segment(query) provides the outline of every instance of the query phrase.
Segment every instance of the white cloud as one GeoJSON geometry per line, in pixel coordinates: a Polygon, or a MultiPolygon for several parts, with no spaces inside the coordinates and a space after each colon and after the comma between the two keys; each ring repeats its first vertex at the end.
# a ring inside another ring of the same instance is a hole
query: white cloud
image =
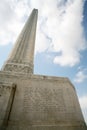
{"type": "Polygon", "coordinates": [[[73,66],[78,63],[80,62],[81,54],[80,56],[80,51],[85,49],[86,45],[85,47],[86,42],[84,37],[83,34],[82,19],[83,21],[83,7],[84,3],[83,0],[72,0],[74,1],[68,0],[64,5],[64,1],[61,2],[60,0],[56,1],[57,0],[47,0],[46,2],[42,0],[38,0],[38,2],[33,0],[31,2],[32,7],[40,8],[39,9],[39,24],[41,33],[37,32],[37,39],[40,39],[36,41],[36,52],[41,52],[47,50],[58,53],[59,54],[55,56],[53,62],[62,66],[73,66]],[[51,40],[52,41],[50,44],[50,40],[48,39],[47,39],[47,35],[51,40]],[[40,36],[41,35],[44,37],[40,38],[40,36]],[[41,6],[42,4],[43,6],[43,7],[41,6]],[[42,48],[41,46],[42,44],[42,48]]]}
{"type": "MultiPolygon", "coordinates": [[[[84,0],[67,0],[65,3],[64,0],[18,0],[1,0],[0,3],[0,45],[5,45],[10,43],[8,42],[14,43],[15,40],[28,16],[33,8],[38,8],[39,10],[38,24],[37,35],[36,44],[36,48],[35,52],[37,53],[39,52],[40,53],[48,50],[49,51],[59,53],[54,58],[53,62],[62,66],[73,66],[78,63],[80,62],[80,51],[85,49],[85,46],[86,42],[84,38],[83,31],[82,23],[83,17],[83,10],[84,0]]],[[[87,78],[87,74],[83,73],[85,72],[80,70],[79,71],[76,76],[76,82],[82,82],[87,78]]],[[[79,99],[83,110],[86,111],[86,117],[84,118],[87,118],[87,96],[79,99]]]]}
{"type": "Polygon", "coordinates": [[[64,3],[65,0],[45,0],[19,0],[2,0],[0,4],[0,44],[7,44],[10,42],[14,42],[20,30],[23,25],[26,18],[29,14],[33,8],[38,8],[39,11],[38,24],[37,34],[36,45],[35,53],[39,52],[40,53],[48,50],[49,51],[56,52],[59,54],[54,57],[53,62],[62,66],[73,66],[78,63],[80,62],[80,51],[85,49],[85,40],[83,34],[83,28],[81,22],[82,24],[83,16],[83,7],[84,3],[83,0],[68,0],[65,2],[64,3]]]}
{"type": "Polygon", "coordinates": [[[27,15],[27,11],[30,12],[30,9],[27,3],[27,1],[25,2],[24,0],[20,1],[20,0],[19,1],[15,0],[2,0],[0,3],[0,45],[5,45],[11,43],[9,42],[14,43],[15,40],[20,31],[23,26],[24,23],[23,18],[26,14],[26,16],[30,14],[28,13],[27,15]]]}
{"type": "Polygon", "coordinates": [[[80,83],[85,81],[87,78],[87,69],[81,69],[83,70],[79,70],[76,75],[74,80],[76,83],[80,83]]]}
{"type": "Polygon", "coordinates": [[[79,99],[82,110],[86,123],[87,123],[87,95],[86,95],[82,97],[79,98],[81,99],[79,99]]]}

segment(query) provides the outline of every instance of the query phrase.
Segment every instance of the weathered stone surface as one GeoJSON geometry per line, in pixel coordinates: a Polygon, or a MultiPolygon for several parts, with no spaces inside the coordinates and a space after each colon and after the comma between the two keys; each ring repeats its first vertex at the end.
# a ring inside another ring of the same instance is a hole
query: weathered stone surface
{"type": "Polygon", "coordinates": [[[11,128],[11,126],[6,130],[87,130],[87,128],[81,126],[77,127],[79,126],[25,126],[27,127],[23,126],[17,126],[19,127],[15,126],[14,127],[12,126],[11,128]]]}
{"type": "Polygon", "coordinates": [[[7,127],[10,114],[12,108],[13,98],[14,100],[14,95],[16,87],[13,83],[9,83],[5,82],[7,83],[3,82],[0,82],[0,128],[1,130],[4,126],[4,128],[7,127]]]}
{"type": "Polygon", "coordinates": [[[25,74],[28,73],[32,73],[33,72],[33,68],[31,64],[27,64],[29,65],[25,64],[13,63],[10,63],[6,64],[3,71],[5,71],[10,72],[8,71],[12,72],[23,73],[25,74]]]}
{"type": "Polygon", "coordinates": [[[0,74],[0,79],[3,83],[3,80],[15,83],[17,87],[16,90],[15,96],[11,111],[9,120],[8,121],[8,125],[7,130],[16,130],[14,129],[23,130],[52,130],[64,130],[84,130],[86,129],[84,121],[80,107],[77,96],[76,97],[76,92],[74,88],[68,79],[66,78],[51,77],[34,75],[26,76],[21,75],[19,76],[15,74],[16,75],[11,75],[11,72],[10,74],[10,78],[8,72],[7,74],[2,72],[0,74]]]}
{"type": "Polygon", "coordinates": [[[35,40],[36,30],[37,20],[38,14],[38,10],[36,9],[34,9],[31,14],[28,20],[19,36],[13,49],[11,54],[6,62],[2,68],[3,71],[11,71],[21,73],[19,72],[24,73],[33,73],[33,69],[34,53],[35,40]]]}
{"type": "Polygon", "coordinates": [[[85,130],[87,129],[84,121],[80,107],[76,93],[74,86],[71,83],[68,78],[55,77],[47,76],[33,75],[33,66],[34,46],[35,36],[37,17],[37,11],[38,10],[34,9],[29,19],[21,33],[14,48],[12,53],[0,72],[0,130],[85,130]]]}

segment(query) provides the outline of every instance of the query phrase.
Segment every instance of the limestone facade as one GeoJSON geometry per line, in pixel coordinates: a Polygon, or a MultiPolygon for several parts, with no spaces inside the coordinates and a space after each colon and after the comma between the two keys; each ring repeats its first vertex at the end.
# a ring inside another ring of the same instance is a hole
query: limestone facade
{"type": "Polygon", "coordinates": [[[24,75],[14,73],[0,72],[0,99],[0,116],[0,123],[2,128],[6,127],[7,129],[6,130],[56,130],[86,130],[85,122],[84,121],[80,107],[76,93],[74,86],[71,83],[68,78],[54,77],[44,76],[34,75],[28,74],[30,75],[24,75]],[[11,100],[10,102],[9,104],[9,100],[11,100]]]}
{"type": "Polygon", "coordinates": [[[84,121],[80,106],[78,100],[76,92],[74,87],[68,78],[60,77],[43,76],[39,75],[34,75],[33,72],[33,63],[34,49],[35,35],[36,29],[37,15],[37,11],[38,10],[34,9],[30,17],[24,27],[10,56],[6,62],[3,66],[1,71],[0,72],[0,130],[87,130],[86,125],[84,121]]]}

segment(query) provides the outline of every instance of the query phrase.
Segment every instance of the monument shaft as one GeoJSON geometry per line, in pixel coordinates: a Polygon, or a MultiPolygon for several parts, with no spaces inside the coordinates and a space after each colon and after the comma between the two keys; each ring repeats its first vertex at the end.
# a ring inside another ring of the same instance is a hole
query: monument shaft
{"type": "Polygon", "coordinates": [[[80,106],[78,100],[76,92],[74,87],[68,78],[64,77],[55,77],[47,76],[35,75],[34,76],[33,71],[34,47],[35,43],[36,27],[38,10],[34,9],[31,14],[28,20],[18,38],[11,54],[0,72],[0,130],[86,130],[87,128],[85,123],[83,117],[80,106]]]}
{"type": "Polygon", "coordinates": [[[18,72],[23,73],[33,73],[33,68],[34,54],[35,38],[36,32],[37,18],[38,14],[38,10],[36,9],[34,9],[31,14],[28,20],[19,36],[16,42],[11,54],[6,62],[6,63],[3,68],[3,70],[18,72]]]}

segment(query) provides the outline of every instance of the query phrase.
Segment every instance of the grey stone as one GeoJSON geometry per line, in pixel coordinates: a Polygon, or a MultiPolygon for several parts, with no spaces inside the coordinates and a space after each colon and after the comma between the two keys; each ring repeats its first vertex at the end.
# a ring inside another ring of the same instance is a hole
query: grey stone
{"type": "Polygon", "coordinates": [[[87,130],[86,126],[81,110],[75,88],[74,87],[68,78],[64,77],[54,77],[48,76],[34,75],[33,72],[33,63],[34,49],[35,35],[36,29],[37,15],[37,11],[38,10],[34,9],[30,17],[24,27],[10,56],[0,72],[0,130],[87,130]]]}

